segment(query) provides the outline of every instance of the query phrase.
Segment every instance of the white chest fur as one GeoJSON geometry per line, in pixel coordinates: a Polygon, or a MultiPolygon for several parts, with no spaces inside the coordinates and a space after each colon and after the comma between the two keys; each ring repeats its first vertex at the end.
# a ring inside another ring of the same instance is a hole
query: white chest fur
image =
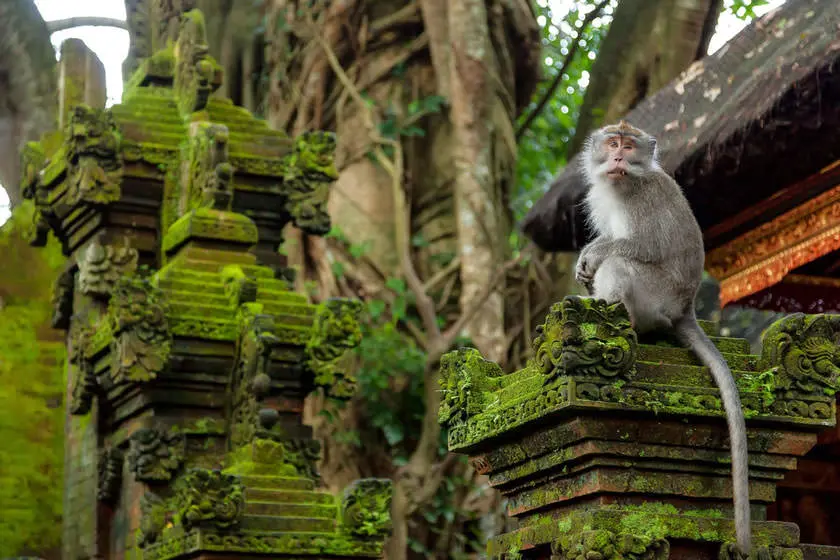
{"type": "Polygon", "coordinates": [[[586,203],[589,214],[589,220],[599,235],[614,239],[627,238],[630,233],[629,221],[623,205],[612,188],[596,184],[590,189],[586,198],[586,203]]]}

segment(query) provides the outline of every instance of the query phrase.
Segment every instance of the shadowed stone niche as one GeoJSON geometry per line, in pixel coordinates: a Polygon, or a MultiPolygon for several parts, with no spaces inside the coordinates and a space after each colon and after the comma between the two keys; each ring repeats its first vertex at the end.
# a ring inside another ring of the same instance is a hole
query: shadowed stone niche
{"type": "MultiPolygon", "coordinates": [[[[472,348],[448,352],[441,361],[442,403],[438,417],[448,432],[449,451],[468,455],[471,462],[507,500],[507,512],[515,521],[515,530],[491,539],[488,545],[489,556],[496,559],[604,560],[609,559],[734,559],[734,530],[728,433],[719,393],[711,376],[690,350],[679,347],[668,335],[637,338],[622,304],[607,305],[604,301],[570,296],[554,305],[533,342],[534,358],[521,370],[507,374],[472,348]]],[[[701,325],[727,359],[739,387],[748,430],[753,542],[756,557],[791,560],[814,557],[814,547],[800,546],[798,527],[792,523],[766,521],[766,507],[775,501],[777,484],[815,443],[819,433],[835,426],[835,394],[840,388],[840,316],[798,314],[781,319],[767,331],[761,356],[750,354],[747,340],[717,336],[716,324],[701,321],[701,325]]],[[[820,553],[837,556],[837,551],[826,546],[820,553]]]]}

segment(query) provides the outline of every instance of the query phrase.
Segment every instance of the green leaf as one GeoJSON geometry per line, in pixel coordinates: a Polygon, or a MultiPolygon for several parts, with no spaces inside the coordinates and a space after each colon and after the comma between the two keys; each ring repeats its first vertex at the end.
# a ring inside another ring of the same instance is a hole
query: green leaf
{"type": "Polygon", "coordinates": [[[390,424],[383,427],[383,431],[386,438],[389,444],[393,446],[401,442],[404,438],[404,434],[402,426],[398,424],[390,424]]]}
{"type": "Polygon", "coordinates": [[[331,266],[332,270],[336,277],[343,277],[345,268],[343,263],[338,261],[334,261],[331,266]]]}
{"type": "Polygon", "coordinates": [[[387,279],[385,285],[390,289],[398,294],[403,294],[406,290],[406,286],[404,280],[397,278],[392,277],[387,279]]]}

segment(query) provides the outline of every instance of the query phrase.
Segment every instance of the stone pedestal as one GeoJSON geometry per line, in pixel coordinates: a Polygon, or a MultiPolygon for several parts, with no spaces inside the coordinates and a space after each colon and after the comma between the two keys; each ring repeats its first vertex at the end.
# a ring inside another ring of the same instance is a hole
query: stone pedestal
{"type": "MultiPolygon", "coordinates": [[[[730,554],[734,533],[728,433],[719,394],[709,373],[692,353],[665,336],[638,341],[623,307],[594,300],[570,297],[554,305],[534,342],[535,357],[524,369],[507,375],[471,348],[447,354],[442,361],[443,401],[439,417],[449,431],[449,450],[469,455],[471,462],[507,499],[508,513],[517,520],[518,529],[490,540],[488,551],[494,558],[598,558],[606,557],[709,558],[730,554]]],[[[762,356],[751,356],[746,341],[715,336],[714,324],[702,323],[732,368],[747,418],[754,548],[777,557],[800,558],[799,531],[795,524],[766,521],[766,507],[776,500],[776,484],[816,442],[818,433],[834,425],[840,358],[834,351],[840,323],[830,316],[791,316],[769,329],[762,356]]]]}
{"type": "Polygon", "coordinates": [[[368,558],[381,556],[390,524],[391,481],[374,479],[356,481],[339,497],[319,489],[320,446],[302,420],[302,400],[314,390],[339,400],[351,398],[356,382],[344,366],[346,353],[360,343],[359,302],[337,299],[315,305],[291,288],[291,275],[276,253],[283,229],[289,222],[313,236],[331,229],[326,207],[327,189],[336,176],[333,161],[335,142],[331,135],[314,131],[292,140],[226,99],[210,98],[222,81],[221,68],[208,54],[202,12],[160,2],[154,6],[152,52],[132,51],[141,55],[120,104],[108,110],[81,104],[91,96],[64,95],[65,127],[26,147],[25,195],[36,203],[35,245],[53,231],[71,262],[55,286],[55,327],[68,331],[68,381],[65,558],[131,558],[161,560],[181,558],[368,558]]]}

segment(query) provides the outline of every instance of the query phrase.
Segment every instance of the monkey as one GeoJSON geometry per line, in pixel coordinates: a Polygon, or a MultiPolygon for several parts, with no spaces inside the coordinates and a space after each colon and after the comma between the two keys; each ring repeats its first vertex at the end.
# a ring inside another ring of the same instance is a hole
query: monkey
{"type": "Polygon", "coordinates": [[[596,232],[596,238],[582,249],[577,262],[575,276],[592,297],[612,303],[623,302],[636,333],[667,330],[674,332],[680,342],[693,350],[703,364],[709,368],[720,391],[727,419],[731,444],[733,490],[737,545],[743,555],[748,556],[751,548],[746,427],[738,391],[731,371],[722,355],[698,324],[693,304],[702,278],[705,256],[701,229],[679,184],[661,168],[658,162],[657,143],[653,136],[622,121],[617,125],[609,125],[594,131],[589,137],[583,149],[582,164],[588,187],[584,200],[587,224],[596,232]]]}

